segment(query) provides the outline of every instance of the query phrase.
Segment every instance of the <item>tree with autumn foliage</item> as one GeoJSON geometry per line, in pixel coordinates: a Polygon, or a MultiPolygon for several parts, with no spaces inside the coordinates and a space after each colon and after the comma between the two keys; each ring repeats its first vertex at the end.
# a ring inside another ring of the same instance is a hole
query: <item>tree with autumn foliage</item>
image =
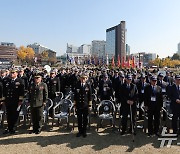
{"type": "Polygon", "coordinates": [[[160,59],[158,56],[155,60],[149,62],[150,65],[152,65],[150,66],[155,65],[161,68],[164,67],[169,67],[173,68],[177,66],[180,66],[180,60],[173,60],[172,58],[168,57],[160,59]]]}
{"type": "Polygon", "coordinates": [[[18,51],[17,56],[19,60],[23,63],[29,63],[33,62],[33,60],[35,53],[33,49],[28,47],[27,48],[23,46],[21,46],[18,51]]]}

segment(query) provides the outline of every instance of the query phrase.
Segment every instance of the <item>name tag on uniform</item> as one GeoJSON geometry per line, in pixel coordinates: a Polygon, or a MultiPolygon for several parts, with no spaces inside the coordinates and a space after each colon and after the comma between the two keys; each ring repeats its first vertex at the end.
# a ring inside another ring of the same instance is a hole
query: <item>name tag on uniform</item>
{"type": "Polygon", "coordinates": [[[144,94],[144,89],[143,90],[142,88],[141,93],[144,94]]]}
{"type": "Polygon", "coordinates": [[[166,92],[166,89],[164,88],[163,87],[162,92],[166,92]]]}
{"type": "Polygon", "coordinates": [[[88,89],[86,86],[85,91],[89,91],[89,87],[88,89]]]}
{"type": "Polygon", "coordinates": [[[151,101],[155,102],[156,101],[156,97],[152,96],[151,99],[151,101]]]}

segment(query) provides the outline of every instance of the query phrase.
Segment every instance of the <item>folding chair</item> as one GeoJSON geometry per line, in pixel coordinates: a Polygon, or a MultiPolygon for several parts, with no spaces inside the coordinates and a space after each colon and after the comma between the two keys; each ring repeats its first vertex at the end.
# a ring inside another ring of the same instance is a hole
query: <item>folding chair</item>
{"type": "Polygon", "coordinates": [[[72,107],[73,107],[73,104],[71,100],[69,99],[62,99],[57,105],[53,107],[53,115],[52,126],[53,128],[54,120],[55,119],[57,119],[61,121],[62,119],[66,119],[67,124],[67,128],[69,128],[69,119],[72,107]],[[57,110],[55,109],[60,108],[57,110]]]}
{"type": "Polygon", "coordinates": [[[49,98],[48,97],[46,104],[45,108],[44,106],[43,115],[43,121],[45,126],[47,126],[47,124],[49,121],[49,111],[53,106],[53,101],[49,98]]]}
{"type": "Polygon", "coordinates": [[[143,128],[143,132],[147,133],[145,132],[147,132],[148,124],[148,115],[146,110],[145,109],[144,102],[142,102],[140,107],[143,112],[144,116],[143,128]]]}
{"type": "Polygon", "coordinates": [[[4,102],[1,106],[0,113],[0,126],[3,127],[4,126],[5,112],[5,107],[4,102]]]}
{"type": "Polygon", "coordinates": [[[22,117],[23,122],[23,126],[26,126],[26,122],[28,121],[29,107],[30,108],[28,97],[25,97],[23,100],[20,110],[19,114],[19,118],[18,122],[20,123],[20,118],[22,117]]]}
{"type": "Polygon", "coordinates": [[[111,123],[112,121],[113,129],[115,128],[115,113],[116,109],[115,111],[115,106],[112,101],[108,100],[103,100],[103,102],[102,100],[98,106],[97,111],[98,122],[97,120],[97,132],[98,130],[100,125],[101,125],[103,120],[110,120],[111,123]]]}
{"type": "Polygon", "coordinates": [[[172,119],[173,116],[172,111],[170,106],[171,102],[172,101],[168,100],[163,104],[162,110],[166,113],[165,126],[167,127],[168,133],[170,131],[172,119]]]}

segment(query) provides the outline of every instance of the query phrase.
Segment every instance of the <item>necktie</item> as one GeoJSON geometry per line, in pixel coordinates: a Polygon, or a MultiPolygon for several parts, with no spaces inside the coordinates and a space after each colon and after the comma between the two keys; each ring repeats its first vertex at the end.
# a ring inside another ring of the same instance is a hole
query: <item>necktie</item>
{"type": "Polygon", "coordinates": [[[153,95],[155,95],[155,91],[154,86],[152,87],[153,95]]]}

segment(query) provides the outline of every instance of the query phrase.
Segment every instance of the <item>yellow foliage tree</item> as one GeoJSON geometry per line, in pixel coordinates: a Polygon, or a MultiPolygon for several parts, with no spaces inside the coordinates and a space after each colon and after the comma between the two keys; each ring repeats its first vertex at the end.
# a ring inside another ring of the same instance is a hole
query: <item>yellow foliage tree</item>
{"type": "Polygon", "coordinates": [[[32,59],[33,59],[35,54],[33,49],[28,47],[26,49],[24,46],[20,46],[20,47],[17,54],[18,58],[23,62],[26,60],[27,61],[32,61],[32,59]]]}
{"type": "Polygon", "coordinates": [[[150,61],[149,64],[151,65],[155,65],[159,67],[166,67],[164,66],[171,67],[172,68],[177,66],[180,65],[180,60],[172,60],[168,57],[163,59],[157,58],[153,61],[150,61]]]}
{"type": "Polygon", "coordinates": [[[43,51],[41,54],[41,57],[44,59],[48,59],[48,52],[47,51],[43,51]]]}

